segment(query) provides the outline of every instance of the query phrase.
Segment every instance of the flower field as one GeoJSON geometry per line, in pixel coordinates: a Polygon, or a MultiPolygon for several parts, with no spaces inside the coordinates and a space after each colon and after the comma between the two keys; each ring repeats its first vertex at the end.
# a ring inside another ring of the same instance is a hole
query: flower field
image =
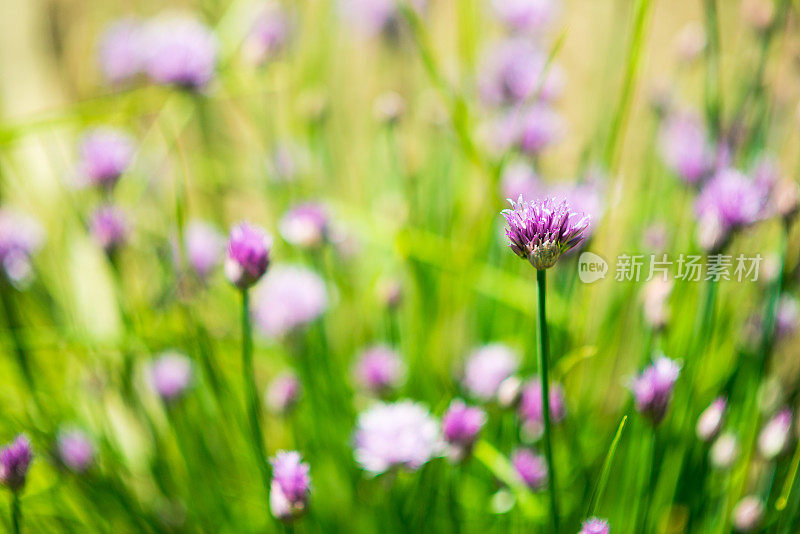
{"type": "Polygon", "coordinates": [[[13,0],[0,7],[0,459],[0,525],[9,532],[585,533],[800,533],[800,232],[800,158],[800,4],[786,0],[191,0],[179,1],[13,0]]]}

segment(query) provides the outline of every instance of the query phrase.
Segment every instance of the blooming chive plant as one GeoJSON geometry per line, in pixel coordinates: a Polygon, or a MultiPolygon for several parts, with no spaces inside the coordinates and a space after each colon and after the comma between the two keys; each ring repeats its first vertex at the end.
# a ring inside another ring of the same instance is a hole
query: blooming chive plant
{"type": "Polygon", "coordinates": [[[359,415],[354,437],[355,451],[355,459],[364,470],[374,475],[378,475],[394,468],[404,468],[410,470],[417,470],[430,460],[443,452],[443,441],[440,434],[440,425],[424,405],[407,400],[394,403],[378,403],[363,412],[359,415]]]}
{"type": "Polygon", "coordinates": [[[550,431],[550,404],[548,363],[549,357],[549,344],[546,317],[545,293],[546,285],[545,270],[555,265],[560,256],[577,246],[584,238],[591,219],[590,215],[572,211],[566,201],[558,202],[554,199],[548,199],[526,202],[521,196],[517,202],[510,201],[512,208],[502,212],[507,224],[506,233],[510,247],[520,258],[528,261],[537,271],[539,343],[539,363],[541,379],[541,410],[550,489],[550,514],[553,527],[557,532],[559,525],[557,496],[550,431]]]}
{"type": "Polygon", "coordinates": [[[327,0],[68,2],[1,2],[0,68],[0,318],[1,426],[9,443],[0,448],[0,528],[10,532],[433,532],[516,531],[546,534],[800,532],[800,365],[796,362],[800,313],[800,179],[796,157],[800,92],[791,68],[797,51],[798,2],[767,0],[676,2],[633,1],[627,11],[598,2],[551,0],[327,0]]]}
{"type": "Polygon", "coordinates": [[[310,469],[309,465],[303,462],[300,453],[293,451],[280,451],[270,460],[273,470],[270,494],[270,508],[274,516],[284,522],[290,522],[297,519],[306,513],[308,508],[311,485],[310,469]]]}

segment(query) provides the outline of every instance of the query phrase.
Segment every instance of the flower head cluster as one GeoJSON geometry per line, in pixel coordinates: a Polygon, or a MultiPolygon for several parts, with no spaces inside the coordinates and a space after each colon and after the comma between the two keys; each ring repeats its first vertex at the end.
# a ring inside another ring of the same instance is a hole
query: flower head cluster
{"type": "Polygon", "coordinates": [[[212,30],[191,15],[177,13],[157,17],[149,21],[141,21],[133,19],[123,19],[112,24],[101,38],[99,56],[101,70],[108,81],[117,84],[132,80],[141,74],[146,74],[154,83],[177,86],[194,90],[203,90],[214,77],[217,59],[217,42],[212,30]]]}
{"type": "Polygon", "coordinates": [[[274,378],[267,388],[265,400],[267,405],[273,413],[284,414],[291,410],[298,402],[302,394],[302,384],[294,373],[284,373],[274,378]]]}
{"type": "Polygon", "coordinates": [[[762,501],[758,496],[750,495],[743,498],[738,502],[733,511],[733,526],[737,532],[752,532],[758,530],[763,520],[765,512],[765,508],[762,501]]]}
{"type": "Polygon", "coordinates": [[[294,451],[280,451],[270,460],[273,470],[270,492],[270,507],[274,516],[283,521],[291,521],[302,516],[307,510],[311,487],[310,468],[308,464],[302,461],[301,453],[294,451]]]}
{"type": "Polygon", "coordinates": [[[412,470],[416,470],[443,451],[443,446],[438,422],[424,405],[408,400],[393,403],[378,403],[359,415],[354,437],[355,449],[354,453],[356,461],[367,471],[377,475],[394,468],[401,467],[412,470]]]}
{"type": "Polygon", "coordinates": [[[610,530],[609,526],[608,521],[594,517],[582,522],[582,528],[578,534],[609,534],[610,530]]]}
{"type": "Polygon", "coordinates": [[[790,439],[790,433],[792,422],[792,412],[790,408],[785,408],[780,411],[770,420],[766,424],[761,431],[758,438],[758,443],[759,451],[763,457],[770,460],[775,458],[785,451],[790,439]]]}
{"type": "Polygon", "coordinates": [[[231,228],[228,244],[228,253],[225,265],[225,273],[231,283],[241,289],[247,289],[257,282],[266,272],[270,262],[270,254],[272,246],[272,237],[260,228],[243,222],[231,228]]]}
{"type": "Polygon", "coordinates": [[[779,338],[785,338],[795,333],[800,325],[800,304],[795,297],[786,294],[781,296],[778,306],[775,320],[776,334],[779,338]]]}
{"type": "Polygon", "coordinates": [[[70,470],[77,473],[83,473],[91,466],[94,461],[96,450],[94,444],[87,434],[80,430],[74,429],[63,429],[59,431],[57,439],[57,452],[59,460],[70,470]]]}
{"type": "Polygon", "coordinates": [[[30,279],[32,272],[30,260],[32,255],[41,248],[44,240],[44,231],[39,222],[27,215],[10,208],[0,208],[0,267],[7,279],[15,284],[23,284],[30,279]]]}
{"type": "Polygon", "coordinates": [[[678,363],[662,355],[654,359],[653,364],[649,366],[638,376],[633,379],[630,387],[635,399],[636,410],[650,418],[654,424],[658,424],[665,416],[672,394],[673,389],[680,372],[680,367],[678,363]]]}
{"type": "Polygon", "coordinates": [[[257,14],[249,34],[243,46],[248,60],[258,65],[264,64],[274,58],[286,45],[289,40],[291,29],[290,19],[288,15],[278,2],[268,2],[257,14]]]}
{"type": "Polygon", "coordinates": [[[463,401],[457,399],[452,401],[442,419],[442,427],[444,438],[448,445],[450,458],[455,461],[459,461],[468,456],[477,437],[487,420],[486,413],[480,408],[466,405],[463,401]]]}
{"type": "Polygon", "coordinates": [[[533,490],[541,490],[546,484],[548,476],[548,470],[546,461],[544,457],[528,449],[518,449],[512,454],[511,461],[512,465],[517,475],[523,483],[533,490]]]}
{"type": "Polygon", "coordinates": [[[217,59],[217,42],[212,30],[191,15],[177,15],[159,17],[151,21],[146,27],[144,38],[147,49],[143,53],[145,69],[150,79],[159,84],[172,85],[194,90],[203,90],[214,77],[217,59]]]}
{"type": "Polygon", "coordinates": [[[482,401],[488,401],[495,398],[502,383],[519,369],[519,355],[507,346],[499,343],[492,343],[475,349],[469,356],[464,369],[463,386],[471,396],[482,401]]]}
{"type": "Polygon", "coordinates": [[[538,270],[543,270],[553,266],[561,255],[578,245],[585,237],[584,233],[591,221],[591,216],[572,211],[566,201],[559,203],[554,199],[525,202],[521,196],[517,202],[510,201],[513,208],[502,211],[507,223],[506,232],[511,249],[521,258],[527,260],[538,270]]]}
{"type": "Polygon", "coordinates": [[[172,401],[182,396],[186,389],[190,386],[194,376],[194,372],[191,360],[184,355],[176,352],[168,352],[163,354],[154,362],[150,371],[150,376],[152,387],[164,401],[172,401]]]}
{"type": "Polygon", "coordinates": [[[359,384],[371,392],[380,395],[392,390],[399,386],[404,379],[405,367],[400,356],[397,351],[385,345],[375,345],[364,350],[360,355],[356,364],[355,373],[359,384]]]}
{"type": "MultiPolygon", "coordinates": [[[[366,36],[371,36],[389,30],[397,24],[400,16],[400,6],[403,0],[338,0],[339,11],[342,18],[360,33],[366,36]]],[[[420,13],[425,7],[428,0],[410,0],[409,5],[420,13]]]]}
{"type": "Polygon", "coordinates": [[[770,192],[771,185],[758,180],[752,180],[742,173],[732,168],[727,168],[719,171],[705,184],[698,197],[695,206],[696,213],[701,226],[701,236],[703,226],[713,226],[717,231],[708,233],[713,239],[701,240],[706,248],[712,249],[724,240],[732,230],[748,226],[756,222],[764,215],[770,192]]]}
{"type": "Polygon", "coordinates": [[[256,326],[266,335],[273,338],[280,337],[315,320],[327,309],[328,303],[326,284],[315,272],[299,265],[278,265],[267,274],[262,283],[255,288],[253,313],[256,326]]]}
{"type": "Polygon", "coordinates": [[[667,325],[670,315],[668,304],[668,300],[672,292],[674,284],[672,280],[661,277],[654,277],[645,284],[643,298],[643,308],[645,320],[650,327],[656,330],[661,330],[667,325]]]}
{"type": "Polygon", "coordinates": [[[328,216],[325,210],[321,205],[313,203],[305,203],[297,206],[289,210],[282,218],[279,224],[279,229],[282,236],[288,243],[305,249],[318,248],[329,238],[329,231],[328,216]]]}
{"type": "Polygon", "coordinates": [[[548,65],[547,55],[532,44],[529,39],[511,38],[494,44],[485,52],[480,69],[482,74],[480,88],[481,96],[488,105],[513,105],[525,103],[538,91],[537,97],[545,101],[555,100],[562,91],[564,83],[564,74],[558,65],[548,65]]]}
{"type": "MultiPolygon", "coordinates": [[[[537,377],[523,386],[520,401],[518,408],[520,418],[533,434],[539,434],[542,429],[543,421],[542,388],[541,380],[537,377]]],[[[566,414],[566,406],[563,388],[558,384],[551,384],[549,390],[549,407],[551,422],[557,423],[563,420],[566,414]]]]}
{"type": "Polygon", "coordinates": [[[717,469],[724,470],[731,468],[739,457],[739,445],[737,436],[730,432],[724,432],[716,438],[709,452],[709,459],[712,466],[717,469]]]}
{"type": "Polygon", "coordinates": [[[143,62],[142,51],[144,43],[142,37],[143,23],[138,19],[125,18],[112,23],[104,32],[100,40],[99,53],[99,61],[101,70],[107,81],[113,84],[121,84],[132,80],[143,72],[143,62]]]}
{"type": "Polygon", "coordinates": [[[14,492],[21,490],[24,486],[33,454],[31,444],[27,436],[20,434],[10,443],[3,447],[0,451],[0,483],[14,492]]]}
{"type": "Polygon", "coordinates": [[[90,231],[92,236],[99,246],[109,253],[113,253],[126,243],[130,232],[127,220],[124,213],[119,209],[111,205],[105,205],[96,209],[91,218],[90,225],[90,231]]]}
{"type": "Polygon", "coordinates": [[[696,427],[696,434],[700,440],[706,442],[710,441],[716,437],[723,425],[727,408],[727,399],[724,397],[717,397],[702,413],[698,419],[696,427]]]}
{"type": "Polygon", "coordinates": [[[134,143],[130,136],[116,129],[105,127],[98,127],[85,134],[80,146],[80,157],[79,170],[82,180],[89,184],[110,188],[114,186],[119,178],[130,165],[134,152],[134,143]]]}
{"type": "Polygon", "coordinates": [[[559,0],[492,0],[491,4],[498,17],[509,27],[518,31],[539,31],[544,29],[554,21],[560,12],[561,4],[559,0]]]}
{"type": "Polygon", "coordinates": [[[659,145],[662,158],[668,167],[687,183],[694,184],[704,179],[713,169],[715,161],[715,152],[700,117],[692,113],[683,111],[676,111],[668,115],[661,127],[659,135],[659,145]]]}
{"type": "Polygon", "coordinates": [[[226,243],[224,236],[212,225],[203,221],[193,220],[187,226],[184,239],[187,257],[189,264],[200,279],[206,279],[220,263],[226,243]]]}

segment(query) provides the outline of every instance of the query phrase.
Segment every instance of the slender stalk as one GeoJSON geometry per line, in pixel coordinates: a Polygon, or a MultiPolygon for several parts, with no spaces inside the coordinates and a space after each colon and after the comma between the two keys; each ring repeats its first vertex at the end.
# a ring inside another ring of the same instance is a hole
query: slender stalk
{"type": "Polygon", "coordinates": [[[622,419],[610,446],[602,467],[601,474],[593,497],[592,497],[587,517],[595,516],[597,511],[598,506],[607,484],[609,476],[615,453],[622,435],[627,419],[627,414],[622,419]]]}
{"type": "Polygon", "coordinates": [[[242,369],[248,417],[253,448],[259,471],[263,480],[266,493],[269,494],[270,480],[269,476],[268,465],[260,420],[261,416],[261,405],[255,381],[253,359],[252,327],[250,322],[249,307],[249,294],[247,289],[241,291],[242,298],[241,315],[242,339],[242,369]]]}
{"type": "Polygon", "coordinates": [[[554,464],[552,456],[550,412],[549,399],[549,375],[548,371],[549,349],[549,343],[546,316],[546,271],[537,269],[539,352],[539,363],[542,388],[542,412],[544,424],[544,435],[545,453],[548,469],[550,500],[550,513],[554,532],[559,532],[557,494],[555,481],[554,464]]]}
{"type": "Polygon", "coordinates": [[[708,37],[708,45],[706,49],[706,58],[707,64],[705,86],[705,102],[707,119],[711,125],[715,134],[715,138],[719,138],[722,127],[721,121],[722,99],[719,62],[720,52],[718,18],[716,0],[705,0],[704,5],[706,33],[708,37]]]}
{"type": "Polygon", "coordinates": [[[22,516],[19,495],[18,491],[12,491],[12,501],[11,505],[12,511],[12,520],[13,530],[14,534],[20,534],[22,531],[22,516]]]}
{"type": "Polygon", "coordinates": [[[9,333],[12,339],[16,359],[30,392],[35,393],[35,384],[27,350],[21,334],[22,324],[20,320],[13,294],[14,290],[10,283],[4,279],[0,279],[0,298],[3,308],[9,333]]]}
{"type": "Polygon", "coordinates": [[[633,9],[633,24],[631,38],[627,51],[622,85],[619,94],[619,99],[611,123],[602,158],[604,166],[613,172],[618,165],[621,143],[624,137],[633,100],[632,96],[638,82],[643,56],[644,42],[649,15],[655,2],[648,0],[638,0],[633,9]]]}

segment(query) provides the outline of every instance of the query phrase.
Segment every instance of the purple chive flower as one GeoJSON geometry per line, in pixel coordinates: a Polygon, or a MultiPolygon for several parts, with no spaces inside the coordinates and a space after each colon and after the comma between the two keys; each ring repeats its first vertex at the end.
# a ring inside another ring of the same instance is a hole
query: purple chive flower
{"type": "Polygon", "coordinates": [[[374,118],[378,121],[385,124],[395,124],[400,120],[406,109],[406,102],[402,95],[394,91],[387,91],[376,97],[374,101],[372,110],[374,118]]]}
{"type": "Polygon", "coordinates": [[[255,21],[245,42],[244,49],[248,59],[255,64],[263,64],[274,58],[287,44],[290,34],[290,21],[288,15],[277,2],[268,2],[257,15],[255,21]]]}
{"type": "Polygon", "coordinates": [[[57,439],[57,451],[58,457],[65,467],[76,473],[83,473],[93,464],[95,457],[96,450],[94,444],[88,435],[80,430],[74,429],[63,429],[59,431],[57,439]]]}
{"type": "Polygon", "coordinates": [[[137,77],[143,70],[142,50],[144,46],[142,35],[143,26],[140,20],[129,18],[125,18],[112,23],[104,32],[99,45],[99,61],[101,70],[106,80],[113,84],[119,84],[127,82],[137,77]]]}
{"type": "Polygon", "coordinates": [[[737,170],[730,168],[719,170],[706,184],[700,192],[695,204],[696,215],[700,225],[698,232],[700,244],[709,250],[719,249],[731,232],[755,223],[764,216],[770,194],[769,185],[762,181],[752,180],[737,170]]]}
{"type": "Polygon", "coordinates": [[[396,279],[385,279],[380,282],[377,287],[377,291],[378,299],[383,306],[391,310],[396,309],[401,303],[403,299],[403,287],[401,282],[396,279]]]}
{"type": "Polygon", "coordinates": [[[759,451],[764,458],[771,461],[785,451],[790,439],[790,432],[792,421],[792,411],[786,407],[780,411],[764,426],[759,435],[758,442],[759,451]]]}
{"type": "Polygon", "coordinates": [[[359,384],[372,393],[382,395],[398,387],[404,379],[405,367],[399,354],[393,349],[385,345],[377,345],[368,348],[361,352],[355,368],[355,374],[359,384]]]}
{"type": "Polygon", "coordinates": [[[285,213],[279,223],[279,229],[282,236],[288,243],[306,249],[319,248],[329,237],[329,219],[325,209],[321,205],[313,203],[307,203],[296,206],[285,213]]]}
{"type": "Polygon", "coordinates": [[[718,397],[702,413],[698,419],[696,427],[696,433],[699,439],[704,442],[710,441],[716,437],[722,427],[726,413],[727,407],[727,399],[724,397],[718,397]]]}
{"type": "Polygon", "coordinates": [[[279,265],[272,269],[255,289],[253,313],[256,326],[269,337],[275,338],[280,337],[315,320],[327,309],[328,303],[327,290],[324,281],[314,272],[304,267],[295,265],[279,265]]]}
{"type": "Polygon", "coordinates": [[[537,198],[544,195],[545,189],[538,176],[530,165],[521,161],[517,161],[506,166],[501,177],[501,188],[504,199],[521,197],[525,198],[537,198]]]}
{"type": "Polygon", "coordinates": [[[438,422],[424,405],[408,400],[392,403],[378,403],[361,413],[358,417],[354,440],[355,446],[354,457],[363,469],[375,475],[380,474],[394,468],[402,467],[411,470],[417,470],[428,461],[442,452],[443,444],[440,438],[440,430],[438,422]]]}
{"type": "Polygon", "coordinates": [[[84,136],[80,146],[80,158],[79,169],[81,182],[93,185],[109,188],[114,186],[121,175],[126,171],[130,164],[134,153],[134,144],[132,138],[125,133],[115,129],[106,127],[100,127],[87,132],[84,136]]]}
{"type": "Polygon", "coordinates": [[[800,185],[792,179],[787,177],[783,177],[776,181],[772,189],[768,213],[776,215],[784,219],[787,223],[792,221],[800,208],[800,185]]]}
{"type": "Polygon", "coordinates": [[[670,315],[668,305],[668,300],[672,292],[674,282],[670,279],[665,279],[662,277],[655,277],[645,284],[643,299],[644,318],[648,325],[655,330],[660,330],[664,328],[669,321],[670,315]]]}
{"type": "Polygon", "coordinates": [[[517,202],[510,201],[512,208],[502,212],[507,223],[506,232],[511,249],[522,259],[526,259],[538,270],[543,270],[553,266],[561,255],[578,245],[585,238],[584,233],[591,221],[591,216],[571,210],[566,201],[559,203],[554,199],[548,199],[526,202],[520,196],[517,202]]]}
{"type": "Polygon", "coordinates": [[[518,370],[520,358],[517,353],[505,345],[498,343],[494,343],[477,348],[469,355],[464,369],[463,386],[471,396],[482,401],[492,400],[497,395],[500,384],[518,370]]]}
{"type": "MultiPolygon", "coordinates": [[[[340,14],[343,20],[360,33],[366,36],[373,36],[392,27],[397,24],[400,15],[399,8],[401,0],[339,0],[338,5],[340,14]]],[[[425,7],[427,0],[412,0],[408,3],[417,11],[421,12],[425,7]]]]}
{"type": "Polygon", "coordinates": [[[609,523],[605,520],[594,517],[582,522],[582,528],[578,534],[609,534],[610,530],[609,523]]]}
{"type": "Polygon", "coordinates": [[[739,447],[738,440],[735,434],[727,432],[718,436],[712,446],[709,452],[709,459],[712,466],[717,469],[722,470],[726,470],[732,467],[738,458],[739,452],[739,447]]]}
{"type": "Polygon", "coordinates": [[[675,48],[679,59],[687,63],[690,63],[699,57],[706,47],[707,43],[707,38],[705,30],[702,24],[697,21],[689,21],[680,31],[675,38],[675,48]]]}
{"type": "Polygon", "coordinates": [[[667,225],[662,222],[657,222],[652,224],[645,230],[643,238],[643,243],[650,251],[657,252],[663,252],[666,248],[668,244],[669,236],[667,225]]]}
{"type": "Polygon", "coordinates": [[[270,383],[266,392],[265,400],[267,405],[272,412],[279,414],[286,414],[297,404],[302,394],[302,384],[294,373],[285,373],[278,376],[270,383]]]}
{"type": "Polygon", "coordinates": [[[768,197],[768,185],[763,182],[751,179],[735,169],[728,168],[717,172],[702,189],[697,199],[696,208],[697,215],[700,220],[704,220],[708,215],[713,215],[721,222],[724,228],[731,229],[746,226],[752,224],[758,220],[762,214],[768,197]]]}
{"type": "Polygon", "coordinates": [[[270,491],[270,507],[274,516],[283,521],[292,521],[302,516],[307,510],[311,487],[310,468],[308,464],[302,461],[301,453],[294,451],[280,451],[270,460],[273,470],[270,491]]]}
{"type": "Polygon", "coordinates": [[[776,335],[780,338],[788,337],[796,332],[800,321],[800,305],[794,297],[787,295],[782,295],[779,301],[776,317],[776,335]]]}
{"type": "Polygon", "coordinates": [[[680,364],[662,355],[655,358],[652,365],[647,367],[639,376],[633,379],[630,387],[635,399],[636,410],[648,417],[654,424],[658,424],[663,418],[666,413],[675,383],[680,373],[680,364]]]}
{"type": "Polygon", "coordinates": [[[194,90],[203,90],[214,77],[217,58],[217,43],[213,32],[205,24],[189,15],[175,15],[166,17],[160,17],[150,22],[145,30],[144,38],[147,48],[144,63],[147,74],[156,83],[181,87],[194,90]]]}
{"type": "Polygon", "coordinates": [[[466,405],[463,401],[457,399],[452,401],[442,419],[442,427],[444,438],[449,446],[451,460],[460,461],[468,455],[479,433],[487,421],[486,413],[480,408],[466,405]]]}
{"type": "Polygon", "coordinates": [[[20,434],[10,443],[4,446],[0,451],[0,484],[15,492],[19,491],[24,487],[27,475],[32,458],[32,449],[30,441],[24,434],[20,434]]]}
{"type": "Polygon", "coordinates": [[[562,3],[558,0],[492,0],[491,5],[500,20],[512,29],[520,31],[536,31],[543,30],[553,22],[559,14],[562,3]]]}
{"type": "Polygon", "coordinates": [[[676,111],[667,117],[661,127],[659,135],[659,145],[662,158],[667,167],[680,176],[686,183],[693,184],[697,183],[712,171],[715,163],[715,152],[710,142],[701,118],[692,112],[676,111]]]}
{"type": "Polygon", "coordinates": [[[226,243],[224,236],[213,226],[205,222],[194,220],[187,225],[185,236],[185,245],[189,263],[199,278],[206,279],[220,263],[226,243]]]}
{"type": "Polygon", "coordinates": [[[267,161],[267,169],[271,180],[278,183],[289,183],[294,181],[303,172],[307,169],[309,162],[308,154],[303,148],[296,144],[288,141],[279,141],[273,149],[267,161]]]}
{"type": "Polygon", "coordinates": [[[542,104],[534,104],[526,109],[515,112],[519,147],[522,152],[535,156],[540,154],[544,149],[555,143],[563,136],[564,129],[564,122],[560,115],[548,105],[542,104]]]}
{"type": "Polygon", "coordinates": [[[495,43],[488,47],[482,58],[479,68],[481,75],[479,86],[481,97],[489,106],[513,105],[540,100],[551,101],[558,98],[563,90],[564,82],[563,70],[556,64],[547,65],[547,55],[527,39],[511,38],[495,43]]]}
{"type": "Polygon", "coordinates": [[[161,355],[152,365],[150,372],[150,376],[152,387],[161,398],[165,401],[172,401],[182,396],[186,389],[190,386],[194,376],[193,366],[191,360],[184,355],[176,352],[168,352],[161,355]]]}
{"type": "Polygon", "coordinates": [[[765,511],[764,505],[760,498],[756,496],[751,495],[743,498],[739,501],[733,511],[733,525],[736,531],[741,532],[752,532],[757,530],[761,525],[765,511]]]}
{"type": "Polygon", "coordinates": [[[130,230],[125,216],[123,212],[114,206],[107,205],[99,208],[93,213],[90,223],[90,233],[99,246],[103,248],[106,252],[111,253],[117,250],[126,243],[129,236],[130,230]]]}
{"type": "Polygon", "coordinates": [[[230,232],[228,244],[228,252],[225,264],[225,273],[230,282],[240,289],[247,289],[257,282],[266,272],[270,262],[270,254],[272,246],[272,237],[259,227],[243,222],[233,227],[230,232]]]}
{"type": "MultiPolygon", "coordinates": [[[[541,381],[538,377],[531,380],[524,385],[522,391],[518,409],[519,415],[527,427],[536,435],[541,434],[543,422],[542,389],[541,381]]],[[[549,395],[550,420],[555,424],[563,420],[566,414],[566,406],[563,388],[558,384],[550,384],[549,395]]]]}
{"type": "Polygon", "coordinates": [[[523,483],[533,490],[539,490],[543,488],[547,482],[548,472],[547,464],[543,456],[539,455],[528,449],[518,449],[512,453],[511,462],[515,471],[523,483]]]}
{"type": "Polygon", "coordinates": [[[32,275],[32,269],[30,261],[32,255],[41,248],[44,240],[44,230],[36,220],[27,215],[10,208],[0,208],[0,266],[7,279],[17,285],[25,284],[32,275]]]}

